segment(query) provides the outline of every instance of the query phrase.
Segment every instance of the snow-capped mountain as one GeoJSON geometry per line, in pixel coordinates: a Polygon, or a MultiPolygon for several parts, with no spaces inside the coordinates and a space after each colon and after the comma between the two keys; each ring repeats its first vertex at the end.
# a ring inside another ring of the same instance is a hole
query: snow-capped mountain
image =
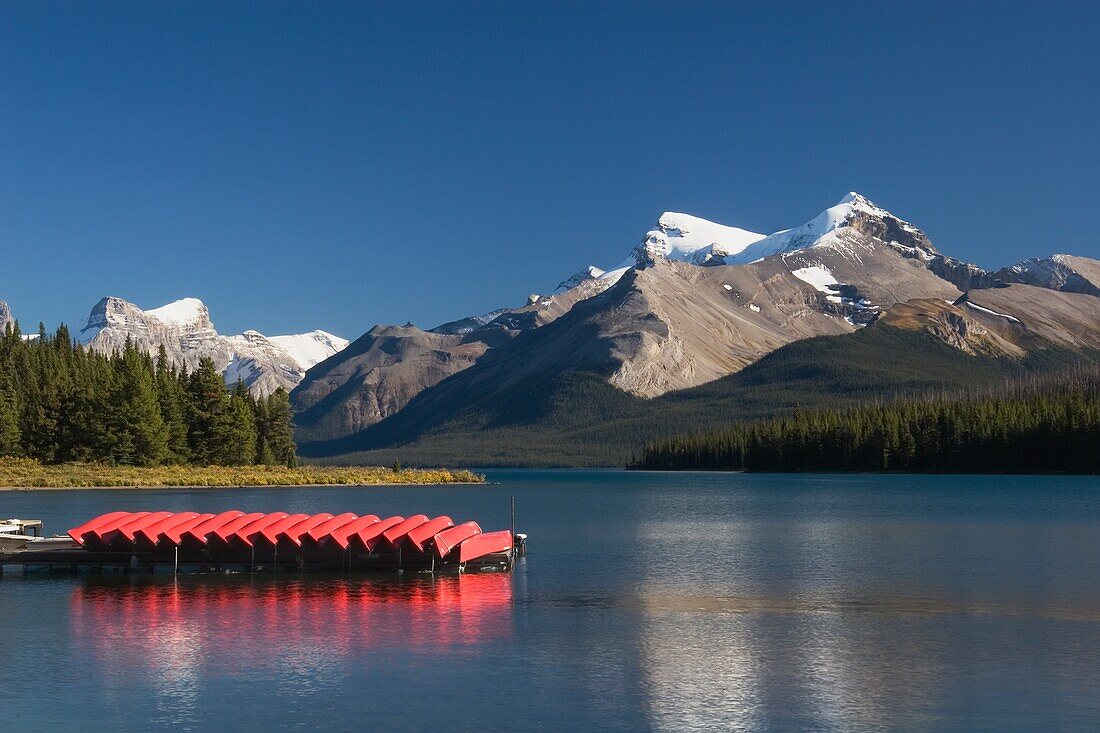
{"type": "Polygon", "coordinates": [[[349,341],[323,331],[272,337],[250,330],[241,335],[225,336],[217,332],[204,303],[196,298],[185,298],[151,310],[143,310],[122,298],[108,297],[96,303],[79,338],[91,348],[104,353],[115,353],[129,341],[153,356],[163,347],[171,361],[194,369],[203,357],[211,358],[230,384],[241,381],[255,394],[266,395],[281,386],[289,391],[300,382],[309,368],[346,347],[349,341]]]}
{"type": "Polygon", "coordinates": [[[1007,282],[1022,283],[1055,290],[1093,295],[1100,295],[1100,269],[1095,260],[1063,254],[1057,254],[1047,258],[1030,258],[996,272],[993,276],[997,279],[1007,282]]]}
{"type": "Polygon", "coordinates": [[[937,254],[929,241],[917,227],[889,213],[856,192],[850,192],[836,204],[800,226],[766,235],[731,226],[719,224],[686,214],[665,211],[658,219],[658,227],[648,232],[626,260],[606,272],[593,265],[564,282],[561,286],[574,285],[585,279],[616,279],[631,268],[648,266],[661,259],[706,266],[745,264],[758,261],[768,256],[836,243],[837,231],[851,226],[858,221],[877,224],[875,236],[921,248],[932,254],[937,254]]]}
{"type": "MultiPolygon", "coordinates": [[[[389,329],[351,357],[343,353],[329,364],[342,364],[291,396],[309,422],[300,437],[306,442],[364,431],[362,442],[349,437],[331,450],[355,450],[412,441],[424,431],[436,431],[461,412],[471,424],[487,415],[508,414],[521,395],[541,393],[557,376],[573,372],[594,373],[621,390],[644,398],[693,387],[736,372],[788,343],[813,336],[843,335],[862,329],[902,303],[919,303],[891,323],[919,323],[935,336],[965,351],[1017,356],[1041,343],[1074,349],[1093,342],[1090,336],[1070,339],[1069,305],[1049,298],[1050,287],[1086,294],[1097,281],[1100,263],[1080,257],[1028,262],[995,274],[940,253],[920,228],[852,192],[799,226],[766,235],[680,213],[665,212],[619,265],[607,269],[591,265],[562,281],[549,295],[532,295],[525,305],[456,321],[432,330],[462,338],[430,339],[417,329],[389,329]],[[1017,290],[1022,304],[1010,322],[979,309],[1008,313],[1006,281],[1043,285],[1047,290],[1017,290]],[[1060,314],[1056,324],[1030,314],[1043,303],[1060,314]],[[974,288],[989,288],[979,300],[959,300],[974,288]]],[[[1090,302],[1078,306],[1077,312],[1092,313],[1090,302]]]]}

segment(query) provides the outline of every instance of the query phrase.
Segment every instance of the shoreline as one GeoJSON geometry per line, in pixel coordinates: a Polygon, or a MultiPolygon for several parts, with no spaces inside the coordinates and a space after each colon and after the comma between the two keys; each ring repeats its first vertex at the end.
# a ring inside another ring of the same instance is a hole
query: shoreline
{"type": "Polygon", "coordinates": [[[121,485],[29,486],[0,486],[0,493],[9,492],[71,491],[82,490],[146,490],[150,491],[176,489],[200,490],[205,489],[217,490],[232,489],[282,489],[305,488],[340,488],[387,487],[406,486],[410,487],[456,485],[467,486],[486,485],[485,481],[406,482],[405,482],[396,481],[392,482],[364,483],[309,483],[287,484],[230,484],[226,485],[202,484],[121,485]]]}
{"type": "Polygon", "coordinates": [[[366,486],[480,484],[485,482],[485,476],[463,469],[394,469],[372,466],[317,467],[308,465],[293,467],[260,465],[242,466],[198,466],[176,465],[147,467],[110,465],[89,463],[42,464],[30,458],[0,458],[0,491],[27,491],[92,489],[237,488],[325,486],[366,486]]]}

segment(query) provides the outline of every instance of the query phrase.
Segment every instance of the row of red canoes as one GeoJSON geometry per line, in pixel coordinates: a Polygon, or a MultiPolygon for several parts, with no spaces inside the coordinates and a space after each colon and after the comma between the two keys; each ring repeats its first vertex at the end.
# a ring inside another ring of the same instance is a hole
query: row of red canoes
{"type": "Polygon", "coordinates": [[[273,546],[283,539],[301,547],[304,542],[332,543],[346,550],[355,542],[370,552],[384,542],[393,547],[407,546],[421,553],[435,551],[441,559],[450,556],[460,562],[475,560],[487,555],[511,550],[514,540],[509,530],[484,533],[476,522],[470,521],[455,525],[448,515],[431,518],[423,514],[382,518],[375,515],[329,514],[248,513],[232,510],[217,514],[190,512],[113,512],[102,515],[69,530],[67,534],[78,543],[91,548],[143,541],[156,545],[164,543],[179,545],[190,539],[206,545],[215,540],[225,543],[238,541],[252,547],[261,538],[273,546]]]}

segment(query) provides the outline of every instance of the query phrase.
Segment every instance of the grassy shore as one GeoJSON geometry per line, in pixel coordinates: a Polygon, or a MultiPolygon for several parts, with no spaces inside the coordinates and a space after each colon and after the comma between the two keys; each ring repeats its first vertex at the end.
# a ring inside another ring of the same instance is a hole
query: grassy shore
{"type": "Polygon", "coordinates": [[[264,486],[428,484],[451,483],[482,483],[485,477],[465,470],[431,469],[406,469],[397,471],[378,467],[333,467],[305,466],[294,468],[273,466],[209,467],[181,466],[139,467],[84,463],[45,465],[33,460],[17,458],[0,458],[0,489],[98,488],[121,488],[264,486]]]}

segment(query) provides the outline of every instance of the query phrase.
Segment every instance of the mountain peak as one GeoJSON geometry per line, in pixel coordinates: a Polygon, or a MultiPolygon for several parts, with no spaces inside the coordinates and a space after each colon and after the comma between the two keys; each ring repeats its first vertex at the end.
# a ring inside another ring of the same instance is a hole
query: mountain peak
{"type": "Polygon", "coordinates": [[[191,297],[187,297],[172,302],[155,309],[145,311],[146,315],[151,316],[167,324],[182,325],[205,321],[209,321],[209,311],[201,300],[191,297]]]}
{"type": "Polygon", "coordinates": [[[754,242],[764,239],[765,235],[739,228],[720,224],[688,214],[666,211],[658,218],[658,228],[648,232],[642,242],[636,246],[630,258],[621,266],[647,266],[659,259],[679,260],[699,264],[722,264],[722,258],[742,251],[754,242]]]}

